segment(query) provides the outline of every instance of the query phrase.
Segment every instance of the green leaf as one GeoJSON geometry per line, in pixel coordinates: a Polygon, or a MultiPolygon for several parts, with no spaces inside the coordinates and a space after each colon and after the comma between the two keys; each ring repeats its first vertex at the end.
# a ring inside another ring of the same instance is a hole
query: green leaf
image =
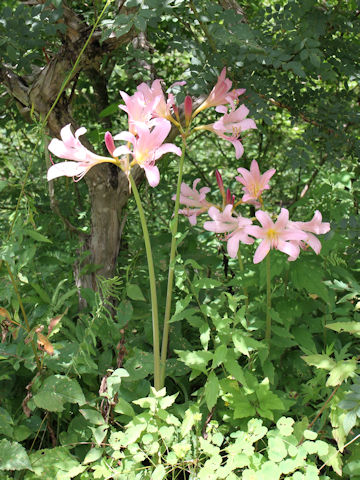
{"type": "Polygon", "coordinates": [[[313,354],[315,355],[302,356],[301,358],[308,364],[317,368],[326,369],[326,370],[330,370],[336,366],[336,362],[333,359],[326,355],[322,354],[313,354]]]}
{"type": "Polygon", "coordinates": [[[294,419],[285,417],[281,417],[277,422],[276,425],[279,431],[282,436],[289,436],[293,433],[293,429],[292,425],[295,423],[294,419]]]}
{"type": "Polygon", "coordinates": [[[97,425],[101,425],[105,423],[105,421],[101,413],[94,409],[87,408],[85,409],[81,409],[79,410],[86,420],[93,424],[97,425]]]}
{"type": "Polygon", "coordinates": [[[210,289],[222,286],[222,283],[218,280],[211,278],[202,278],[198,279],[193,282],[193,287],[197,289],[210,289]]]}
{"type": "Polygon", "coordinates": [[[205,385],[205,399],[208,408],[210,412],[216,403],[219,393],[219,382],[217,377],[214,371],[211,371],[210,375],[208,376],[207,381],[205,385]]]}
{"type": "Polygon", "coordinates": [[[350,360],[343,360],[337,363],[335,367],[331,371],[328,379],[325,386],[335,386],[341,384],[346,378],[354,376],[357,367],[357,363],[355,358],[350,360]]]}
{"type": "Polygon", "coordinates": [[[30,284],[37,293],[42,301],[47,304],[51,304],[51,300],[47,292],[39,285],[31,282],[30,284]]]}
{"type": "Polygon", "coordinates": [[[320,57],[316,54],[315,53],[311,53],[309,57],[311,63],[314,67],[319,68],[321,63],[320,57]]]}
{"type": "Polygon", "coordinates": [[[92,447],[86,455],[82,463],[84,465],[95,462],[96,461],[101,457],[104,451],[102,448],[100,448],[94,447],[93,449],[92,447]]]}
{"type": "Polygon", "coordinates": [[[216,348],[214,354],[212,365],[213,370],[214,369],[225,361],[227,354],[227,348],[225,344],[222,344],[217,347],[216,348]]]}
{"type": "Polygon", "coordinates": [[[135,413],[132,407],[124,398],[120,397],[119,397],[114,409],[116,413],[119,413],[130,417],[134,417],[135,415],[135,413]]]}
{"type": "Polygon", "coordinates": [[[80,464],[76,458],[72,455],[70,453],[66,447],[56,447],[49,449],[39,450],[29,456],[34,470],[34,474],[27,474],[26,479],[31,480],[42,479],[46,480],[54,479],[69,480],[75,477],[84,471],[86,467],[80,464]]]}
{"type": "Polygon", "coordinates": [[[283,440],[279,437],[270,437],[268,441],[268,448],[269,454],[268,452],[269,458],[270,460],[277,463],[281,462],[287,455],[287,449],[285,444],[283,440]]]}
{"type": "Polygon", "coordinates": [[[131,299],[133,300],[142,301],[146,301],[146,300],[139,286],[134,284],[128,284],[126,287],[127,296],[131,299]]]}
{"type": "Polygon", "coordinates": [[[119,368],[114,371],[107,379],[107,390],[108,391],[103,394],[108,398],[112,398],[116,395],[115,394],[119,392],[119,390],[122,380],[122,378],[127,377],[129,377],[129,373],[124,369],[123,368],[119,368]]]}
{"type": "Polygon", "coordinates": [[[116,318],[119,324],[120,329],[121,328],[127,324],[131,319],[133,314],[133,307],[130,301],[126,300],[124,300],[117,306],[116,318]]]}
{"type": "Polygon", "coordinates": [[[27,469],[32,470],[31,464],[28,456],[24,447],[16,442],[11,442],[6,439],[2,439],[0,443],[0,470],[18,470],[27,469]]]}
{"type": "Polygon", "coordinates": [[[96,444],[100,446],[106,436],[109,426],[106,424],[95,427],[90,427],[91,430],[93,434],[93,438],[95,439],[96,444]]]}
{"type": "Polygon", "coordinates": [[[167,472],[166,471],[165,467],[162,465],[157,465],[155,469],[152,473],[151,478],[153,480],[161,480],[165,478],[167,472]]]}
{"type": "Polygon", "coordinates": [[[326,327],[327,328],[331,329],[337,332],[346,332],[351,334],[360,335],[360,322],[334,322],[336,323],[327,324],[326,327]]]}
{"type": "Polygon", "coordinates": [[[98,114],[100,118],[103,118],[108,116],[114,113],[119,111],[119,102],[117,102],[110,104],[110,105],[101,111],[98,114]]]}
{"type": "Polygon", "coordinates": [[[41,242],[48,243],[52,243],[52,241],[50,240],[45,236],[36,231],[27,229],[25,229],[24,228],[23,233],[29,236],[35,240],[41,242]]]}
{"type": "Polygon", "coordinates": [[[206,367],[208,363],[213,357],[213,353],[208,351],[192,351],[174,350],[179,356],[180,360],[186,364],[186,365],[195,370],[198,370],[206,374],[206,367]]]}
{"type": "Polygon", "coordinates": [[[76,380],[60,375],[52,375],[45,380],[38,393],[33,398],[35,405],[40,408],[50,411],[60,412],[64,410],[64,403],[76,403],[82,406],[85,402],[85,398],[80,386],[76,380]]]}
{"type": "Polygon", "coordinates": [[[186,410],[185,414],[184,419],[181,425],[181,435],[184,437],[190,432],[193,426],[197,423],[201,421],[202,416],[197,405],[191,405],[189,409],[186,410]]]}

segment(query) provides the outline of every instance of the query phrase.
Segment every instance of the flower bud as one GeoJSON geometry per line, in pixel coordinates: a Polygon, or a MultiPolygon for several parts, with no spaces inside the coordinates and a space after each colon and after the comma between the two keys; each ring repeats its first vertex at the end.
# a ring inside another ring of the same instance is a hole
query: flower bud
{"type": "Polygon", "coordinates": [[[185,123],[186,127],[190,124],[192,116],[192,99],[189,95],[185,97],[184,103],[184,107],[185,123]]]}
{"type": "Polygon", "coordinates": [[[228,188],[226,192],[226,205],[231,204],[233,204],[234,196],[233,197],[229,188],[228,188]]]}
{"type": "Polygon", "coordinates": [[[108,150],[111,156],[112,154],[113,156],[114,149],[115,151],[115,146],[113,138],[110,132],[106,132],[105,135],[105,143],[108,150]]]}
{"type": "Polygon", "coordinates": [[[174,103],[173,102],[172,106],[175,116],[178,122],[180,123],[179,111],[177,105],[174,103]]]}
{"type": "Polygon", "coordinates": [[[215,170],[215,174],[218,186],[222,196],[225,198],[225,193],[224,186],[221,174],[220,173],[218,170],[215,170]]]}

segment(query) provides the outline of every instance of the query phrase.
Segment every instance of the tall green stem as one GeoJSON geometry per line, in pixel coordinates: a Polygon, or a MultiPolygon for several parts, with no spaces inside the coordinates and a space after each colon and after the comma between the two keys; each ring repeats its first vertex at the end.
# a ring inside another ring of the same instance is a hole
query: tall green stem
{"type": "Polygon", "coordinates": [[[138,190],[135,181],[130,173],[129,177],[132,189],[137,206],[141,222],[143,233],[148,264],[151,299],[152,313],[153,341],[154,363],[154,386],[156,390],[160,390],[161,386],[160,365],[160,344],[159,333],[158,310],[155,273],[152,253],[150,239],[144,212],[138,190]]]}
{"type": "Polygon", "coordinates": [[[176,244],[176,237],[178,226],[178,213],[180,202],[180,194],[182,179],[186,145],[186,140],[183,135],[183,146],[182,153],[179,164],[179,169],[177,186],[174,217],[172,221],[172,229],[171,227],[172,236],[169,265],[167,291],[165,312],[163,330],[161,356],[161,385],[163,388],[165,380],[166,364],[169,330],[169,323],[171,311],[172,296],[175,264],[176,244]]]}
{"type": "Polygon", "coordinates": [[[270,343],[271,335],[271,311],[270,313],[271,307],[271,280],[270,259],[270,252],[269,252],[266,258],[266,270],[267,292],[267,298],[266,319],[266,325],[265,340],[270,343]]]}

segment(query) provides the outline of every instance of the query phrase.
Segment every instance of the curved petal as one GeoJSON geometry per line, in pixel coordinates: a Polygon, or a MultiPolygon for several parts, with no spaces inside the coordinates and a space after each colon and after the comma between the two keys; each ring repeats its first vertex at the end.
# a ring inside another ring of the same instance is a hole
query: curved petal
{"type": "Polygon", "coordinates": [[[310,233],[309,232],[307,239],[305,240],[307,244],[311,247],[316,254],[319,254],[321,250],[321,243],[318,238],[314,235],[310,233]]]}
{"type": "Polygon", "coordinates": [[[82,175],[88,170],[88,167],[82,165],[76,162],[68,161],[70,162],[62,162],[52,165],[49,169],[47,173],[47,180],[49,181],[62,176],[73,177],[77,176],[82,175]]]}
{"type": "Polygon", "coordinates": [[[287,254],[290,258],[291,256],[292,261],[296,259],[299,256],[300,250],[299,246],[294,243],[286,242],[279,240],[277,246],[277,250],[287,254]]]}
{"type": "Polygon", "coordinates": [[[73,146],[75,143],[75,138],[71,130],[71,124],[68,124],[62,128],[60,132],[60,134],[62,141],[66,144],[70,146],[73,146]]]}
{"type": "Polygon", "coordinates": [[[276,222],[276,230],[283,230],[287,226],[289,219],[289,211],[285,208],[281,208],[281,211],[276,222]]]}
{"type": "Polygon", "coordinates": [[[270,249],[270,244],[268,241],[264,240],[263,240],[257,248],[254,255],[253,262],[255,264],[260,263],[266,256],[269,253],[270,249]]]}
{"type": "Polygon", "coordinates": [[[135,136],[131,133],[127,131],[123,131],[113,137],[114,140],[121,140],[129,142],[133,144],[136,142],[135,136]]]}
{"type": "Polygon", "coordinates": [[[144,164],[146,165],[142,165],[142,168],[144,168],[146,176],[150,186],[152,187],[156,187],[159,183],[160,179],[160,174],[158,169],[155,165],[151,166],[144,164]]]}
{"type": "Polygon", "coordinates": [[[167,153],[173,153],[179,156],[181,156],[182,153],[180,148],[175,145],[170,143],[166,143],[157,148],[154,155],[154,160],[158,159],[163,155],[167,153]]]}
{"type": "Polygon", "coordinates": [[[268,213],[265,212],[261,210],[259,210],[255,213],[256,217],[261,224],[264,229],[267,229],[275,227],[268,213]]]}
{"type": "Polygon", "coordinates": [[[78,139],[78,137],[84,135],[87,131],[88,130],[84,127],[81,127],[75,131],[75,138],[78,139]]]}
{"type": "Polygon", "coordinates": [[[230,140],[233,145],[234,145],[235,149],[235,155],[236,159],[240,158],[243,154],[244,152],[244,148],[242,144],[239,140],[230,140]]]}
{"type": "Polygon", "coordinates": [[[119,147],[118,147],[112,152],[112,156],[114,157],[118,157],[122,155],[131,154],[132,154],[131,150],[126,146],[124,145],[119,147]]]}
{"type": "Polygon", "coordinates": [[[254,121],[255,120],[249,119],[245,119],[241,121],[239,125],[241,130],[241,132],[251,129],[257,129],[257,127],[254,121]]]}
{"type": "Polygon", "coordinates": [[[236,258],[238,251],[239,248],[240,236],[236,233],[228,239],[227,244],[227,251],[228,253],[231,258],[236,258]]]}

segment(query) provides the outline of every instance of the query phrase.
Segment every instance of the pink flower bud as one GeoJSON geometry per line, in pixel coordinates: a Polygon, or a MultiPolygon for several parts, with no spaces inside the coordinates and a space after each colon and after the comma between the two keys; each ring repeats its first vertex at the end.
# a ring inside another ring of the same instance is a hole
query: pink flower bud
{"type": "Polygon", "coordinates": [[[105,135],[105,143],[108,150],[111,156],[113,153],[115,149],[116,148],[114,143],[113,138],[110,132],[106,132],[105,135]]]}
{"type": "Polygon", "coordinates": [[[215,170],[215,174],[219,189],[222,195],[225,196],[224,184],[223,183],[222,177],[219,171],[217,170],[215,170]]]}
{"type": "Polygon", "coordinates": [[[185,97],[184,103],[184,107],[185,123],[186,127],[190,124],[192,115],[192,99],[189,95],[185,97]]]}
{"type": "Polygon", "coordinates": [[[175,116],[179,123],[180,123],[179,111],[177,105],[174,103],[172,106],[175,116]]]}
{"type": "Polygon", "coordinates": [[[226,205],[231,204],[232,204],[232,197],[229,187],[226,192],[226,205]]]}

